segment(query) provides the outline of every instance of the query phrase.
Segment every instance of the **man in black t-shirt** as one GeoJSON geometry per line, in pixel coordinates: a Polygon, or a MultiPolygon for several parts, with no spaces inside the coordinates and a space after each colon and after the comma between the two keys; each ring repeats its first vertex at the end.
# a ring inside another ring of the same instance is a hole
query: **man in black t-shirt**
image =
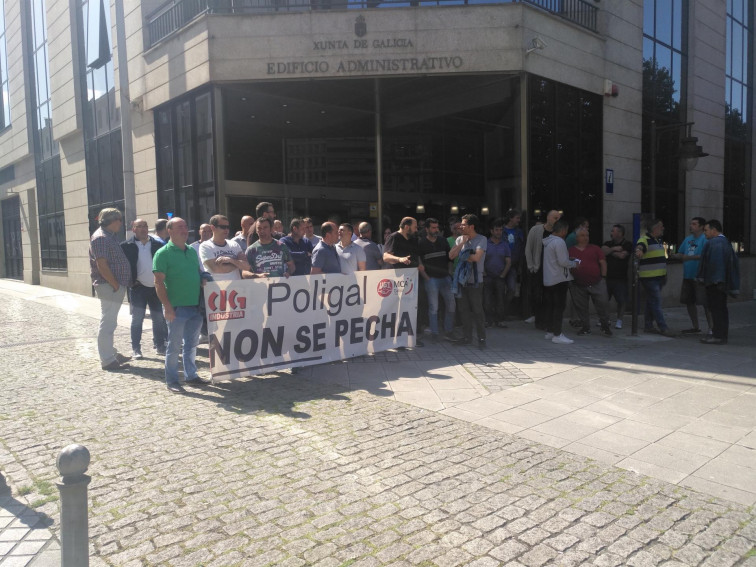
{"type": "Polygon", "coordinates": [[[451,288],[451,278],[449,272],[450,261],[449,256],[450,247],[446,239],[441,236],[438,219],[428,218],[426,222],[426,236],[418,240],[418,246],[424,270],[423,276],[427,296],[429,324],[433,342],[437,342],[439,337],[438,313],[439,303],[439,295],[443,298],[445,306],[444,323],[444,335],[447,340],[456,341],[453,331],[456,303],[451,288]]]}
{"type": "Polygon", "coordinates": [[[621,329],[625,308],[628,298],[628,267],[633,248],[632,243],[624,239],[625,231],[623,225],[615,224],[612,228],[610,233],[611,239],[605,242],[602,247],[607,263],[607,269],[606,282],[608,299],[614,298],[617,304],[617,319],[615,325],[615,329],[621,329]]]}

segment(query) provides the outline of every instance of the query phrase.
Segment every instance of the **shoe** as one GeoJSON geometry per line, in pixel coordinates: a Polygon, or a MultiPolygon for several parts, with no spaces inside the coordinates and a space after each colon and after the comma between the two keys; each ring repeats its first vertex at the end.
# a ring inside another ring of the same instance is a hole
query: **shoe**
{"type": "Polygon", "coordinates": [[[166,354],[166,349],[164,348],[156,348],[156,354],[159,356],[165,356],[166,354]]]}
{"type": "Polygon", "coordinates": [[[662,336],[669,337],[675,337],[678,335],[667,327],[659,332],[662,336]]]}
{"type": "Polygon", "coordinates": [[[483,350],[487,348],[487,346],[486,339],[478,339],[478,346],[480,350],[483,350]]]}
{"type": "Polygon", "coordinates": [[[453,343],[459,342],[460,339],[456,336],[454,334],[451,330],[450,332],[445,333],[444,338],[446,340],[453,343]]]}
{"type": "Polygon", "coordinates": [[[530,317],[524,320],[525,323],[531,324],[535,322],[535,317],[533,316],[530,317]]]}
{"type": "Polygon", "coordinates": [[[106,365],[102,365],[102,369],[108,371],[116,371],[130,368],[129,364],[122,364],[117,361],[119,360],[115,360],[110,363],[106,365]]]}
{"type": "Polygon", "coordinates": [[[592,333],[591,329],[588,327],[583,327],[585,328],[581,328],[577,333],[578,336],[582,336],[589,335],[592,333]]]}
{"type": "Polygon", "coordinates": [[[115,358],[118,363],[122,365],[132,359],[132,357],[125,356],[119,353],[115,353],[115,358]]]}
{"type": "Polygon", "coordinates": [[[681,334],[686,335],[693,334],[697,334],[701,333],[701,329],[699,328],[689,328],[691,329],[686,329],[681,331],[681,334]]]}
{"type": "Polygon", "coordinates": [[[554,334],[550,332],[547,332],[544,337],[546,340],[550,340],[554,338],[554,334]]]}
{"type": "Polygon", "coordinates": [[[133,351],[132,358],[136,360],[140,360],[144,358],[142,353],[140,349],[134,349],[133,351]]]}
{"type": "Polygon", "coordinates": [[[621,319],[618,319],[615,324],[615,329],[621,329],[623,328],[623,324],[621,319]]]}
{"type": "Polygon", "coordinates": [[[197,376],[185,380],[185,385],[190,386],[200,386],[207,385],[211,384],[211,380],[197,376]]]}
{"type": "Polygon", "coordinates": [[[612,332],[610,327],[608,323],[604,326],[602,326],[601,330],[601,334],[608,337],[613,337],[612,332]]]}
{"type": "Polygon", "coordinates": [[[508,326],[503,322],[505,321],[500,321],[496,323],[496,327],[499,328],[508,328],[508,326]]]}
{"type": "Polygon", "coordinates": [[[186,393],[186,390],[179,384],[169,384],[168,383],[167,388],[171,393],[182,394],[186,393]]]}
{"type": "Polygon", "coordinates": [[[471,344],[471,340],[467,338],[462,338],[454,343],[456,347],[457,346],[464,346],[469,345],[471,344]]]}
{"type": "Polygon", "coordinates": [[[727,344],[727,339],[722,339],[716,338],[712,336],[711,337],[707,336],[707,337],[702,338],[701,337],[700,342],[704,344],[723,345],[727,344]]]}
{"type": "Polygon", "coordinates": [[[559,344],[570,344],[574,343],[574,341],[568,338],[563,334],[559,334],[561,335],[555,336],[552,339],[552,343],[559,344]]]}

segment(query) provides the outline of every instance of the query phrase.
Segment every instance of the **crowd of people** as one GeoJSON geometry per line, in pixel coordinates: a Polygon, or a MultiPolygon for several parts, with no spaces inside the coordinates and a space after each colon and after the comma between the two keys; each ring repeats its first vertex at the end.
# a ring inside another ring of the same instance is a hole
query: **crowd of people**
{"type": "MultiPolygon", "coordinates": [[[[117,208],[102,209],[98,217],[99,227],[90,239],[91,280],[102,307],[98,339],[99,357],[103,370],[121,370],[132,360],[142,358],[142,325],[149,306],[156,355],[165,357],[165,378],[169,392],[185,392],[179,378],[178,359],[181,351],[185,384],[204,384],[209,381],[198,375],[195,360],[197,344],[208,335],[202,288],[205,282],[321,274],[350,274],[365,270],[418,268],[419,281],[417,346],[425,346],[419,337],[425,327],[433,342],[445,340],[457,345],[475,345],[485,350],[487,328],[506,328],[508,320],[521,318],[545,332],[545,338],[556,344],[573,344],[562,328],[569,297],[570,324],[577,328],[577,335],[591,334],[590,303],[594,305],[601,334],[612,337],[612,328],[621,329],[629,297],[629,282],[634,258],[645,299],[645,331],[672,336],[661,307],[661,292],[666,280],[668,255],[662,238],[664,226],[658,218],[647,223],[647,230],[634,244],[626,239],[623,225],[613,225],[609,238],[601,247],[590,243],[589,220],[577,217],[571,225],[554,209],[525,234],[520,226],[522,215],[514,209],[485,226],[474,213],[448,219],[448,238],[439,219],[403,217],[395,230],[385,230],[382,245],[374,241],[371,223],[324,222],[315,236],[312,218],[292,218],[286,235],[271,203],[261,202],[253,215],[244,215],[234,237],[228,217],[216,214],[198,229],[199,240],[188,245],[189,227],[183,218],[158,219],[151,235],[146,221],[138,218],[131,223],[132,237],[119,244],[117,236],[123,227],[123,216],[117,208]],[[113,339],[118,312],[127,292],[132,314],[131,333],[132,357],[116,351],[113,339]],[[608,302],[617,303],[613,322],[608,302]]],[[[710,331],[700,340],[707,344],[725,344],[728,336],[727,296],[736,294],[739,287],[738,258],[723,233],[720,221],[695,217],[690,224],[690,234],[672,257],[685,265],[680,301],[687,306],[692,326],[682,334],[701,333],[697,308],[702,305],[710,331]]]]}

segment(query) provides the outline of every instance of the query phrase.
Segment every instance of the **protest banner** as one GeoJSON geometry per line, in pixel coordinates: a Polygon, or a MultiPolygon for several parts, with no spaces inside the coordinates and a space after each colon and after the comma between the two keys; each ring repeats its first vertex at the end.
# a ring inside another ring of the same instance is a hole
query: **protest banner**
{"type": "Polygon", "coordinates": [[[206,283],[205,294],[211,372],[214,380],[238,377],[350,358],[393,348],[415,346],[418,293],[418,270],[414,269],[362,271],[351,275],[328,274],[206,283]]]}

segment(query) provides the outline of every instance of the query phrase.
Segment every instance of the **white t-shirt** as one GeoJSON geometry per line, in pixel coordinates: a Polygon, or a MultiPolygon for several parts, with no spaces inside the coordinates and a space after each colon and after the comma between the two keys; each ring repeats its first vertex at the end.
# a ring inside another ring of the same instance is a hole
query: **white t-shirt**
{"type": "Polygon", "coordinates": [[[337,251],[342,274],[352,274],[358,271],[358,262],[365,262],[366,258],[365,251],[358,245],[354,242],[349,242],[351,243],[344,248],[339,240],[336,246],[337,251]]]}
{"type": "MultiPolygon", "coordinates": [[[[223,256],[237,259],[243,253],[239,244],[231,240],[226,240],[224,246],[218,246],[211,239],[201,243],[199,249],[200,261],[206,270],[206,260],[214,260],[219,257],[223,256]]],[[[236,269],[228,273],[223,273],[211,272],[214,281],[226,281],[241,280],[241,275],[240,270],[236,269]]]]}

